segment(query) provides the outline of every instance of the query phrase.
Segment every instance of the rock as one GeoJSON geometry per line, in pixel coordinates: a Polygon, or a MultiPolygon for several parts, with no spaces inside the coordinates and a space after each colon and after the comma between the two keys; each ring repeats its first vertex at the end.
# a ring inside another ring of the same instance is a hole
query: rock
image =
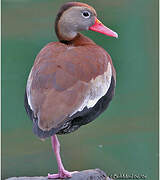
{"type": "MultiPolygon", "coordinates": [[[[102,170],[98,169],[93,169],[91,170],[86,170],[78,172],[72,175],[72,178],[69,178],[69,180],[113,180],[106,176],[106,175],[102,170]]],[[[40,176],[38,177],[12,177],[5,180],[49,180],[47,179],[49,178],[40,176]]],[[[61,179],[56,179],[59,180],[61,179]]]]}

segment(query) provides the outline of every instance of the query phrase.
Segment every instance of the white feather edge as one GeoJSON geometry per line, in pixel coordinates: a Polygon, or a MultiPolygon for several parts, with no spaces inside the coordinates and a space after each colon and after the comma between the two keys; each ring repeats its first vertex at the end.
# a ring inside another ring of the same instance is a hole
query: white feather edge
{"type": "Polygon", "coordinates": [[[30,93],[31,95],[30,88],[31,90],[32,77],[31,79],[32,72],[32,68],[28,78],[27,83],[26,91],[27,95],[28,103],[32,111],[33,111],[33,108],[31,102],[31,97],[30,93]]]}
{"type": "Polygon", "coordinates": [[[108,64],[107,71],[102,75],[97,76],[95,79],[93,79],[90,81],[91,87],[88,92],[83,102],[69,117],[70,117],[76,113],[79,112],[81,112],[86,106],[88,109],[94,107],[100,98],[104,96],[107,92],[110,86],[111,82],[112,72],[112,68],[110,63],[108,61],[108,64]]]}

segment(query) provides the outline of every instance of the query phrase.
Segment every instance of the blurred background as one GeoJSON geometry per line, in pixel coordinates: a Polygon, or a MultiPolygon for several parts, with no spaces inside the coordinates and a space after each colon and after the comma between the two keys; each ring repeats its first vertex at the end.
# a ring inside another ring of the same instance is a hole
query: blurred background
{"type": "MultiPolygon", "coordinates": [[[[116,173],[139,174],[143,174],[147,176],[146,180],[158,180],[158,0],[92,0],[81,1],[93,6],[97,10],[98,18],[107,26],[119,34],[118,39],[105,36],[95,32],[84,32],[84,34],[91,38],[99,45],[106,49],[111,56],[117,72],[117,81],[116,94],[107,111],[93,122],[87,125],[82,127],[77,131],[71,134],[59,136],[61,144],[61,153],[65,167],[69,170],[81,170],[95,168],[99,168],[105,171],[108,175],[116,173]]],[[[57,173],[57,167],[56,160],[51,148],[50,139],[46,139],[44,142],[37,138],[32,132],[32,124],[26,114],[24,107],[24,93],[27,79],[37,53],[48,43],[52,41],[58,41],[54,31],[54,21],[58,10],[63,3],[67,2],[67,0],[2,0],[2,179],[13,176],[46,176],[48,172],[53,173],[57,173]]]]}

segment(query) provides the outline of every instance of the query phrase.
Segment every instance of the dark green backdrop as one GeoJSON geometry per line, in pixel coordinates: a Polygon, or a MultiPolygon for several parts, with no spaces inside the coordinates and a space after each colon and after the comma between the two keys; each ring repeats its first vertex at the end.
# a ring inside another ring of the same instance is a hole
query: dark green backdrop
{"type": "MultiPolygon", "coordinates": [[[[62,149],[62,156],[65,166],[69,170],[80,170],[92,168],[100,168],[109,174],[115,173],[140,174],[145,174],[148,180],[158,180],[158,0],[89,0],[83,1],[96,8],[100,20],[106,25],[120,34],[118,39],[113,38],[102,35],[95,32],[85,32],[85,34],[108,51],[112,58],[117,72],[117,81],[116,94],[107,111],[94,121],[88,125],[81,128],[74,133],[59,137],[62,149]]],[[[25,112],[23,104],[25,86],[27,78],[35,58],[40,49],[49,42],[57,40],[54,30],[54,20],[60,5],[68,1],[62,0],[2,0],[2,179],[13,176],[24,176],[47,175],[48,172],[57,172],[57,167],[55,157],[52,152],[50,142],[50,138],[43,142],[33,135],[32,130],[32,125],[25,112]]]]}

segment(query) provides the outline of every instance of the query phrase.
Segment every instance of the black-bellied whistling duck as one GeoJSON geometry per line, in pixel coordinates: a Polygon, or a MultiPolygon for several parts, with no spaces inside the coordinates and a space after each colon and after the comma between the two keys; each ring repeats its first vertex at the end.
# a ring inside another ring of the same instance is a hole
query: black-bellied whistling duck
{"type": "Polygon", "coordinates": [[[70,133],[76,130],[81,126],[86,124],[92,121],[102,113],[106,109],[114,94],[116,79],[116,75],[111,58],[107,52],[104,49],[97,45],[90,39],[79,33],[79,31],[88,30],[96,31],[112,37],[118,37],[117,33],[104,26],[97,18],[96,12],[93,8],[86,4],[77,2],[70,2],[63,5],[60,9],[57,16],[55,24],[55,29],[59,42],[52,42],[46,45],[39,53],[36,58],[28,79],[25,96],[25,107],[29,117],[30,117],[33,122],[33,131],[38,137],[43,138],[51,137],[52,146],[57,159],[58,169],[58,174],[48,174],[48,178],[66,178],[71,177],[72,173],[65,170],[60,157],[60,146],[56,134],[63,134],[70,133]]]}

